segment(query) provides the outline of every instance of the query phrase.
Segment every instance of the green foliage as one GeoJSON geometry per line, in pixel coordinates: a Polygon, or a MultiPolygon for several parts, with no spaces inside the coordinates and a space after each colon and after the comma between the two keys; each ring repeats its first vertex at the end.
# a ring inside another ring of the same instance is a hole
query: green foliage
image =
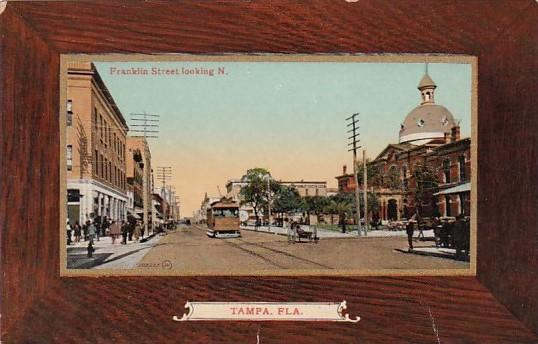
{"type": "MultiPolygon", "coordinates": [[[[380,175],[380,171],[378,167],[373,165],[367,160],[367,181],[369,185],[373,185],[378,182],[380,175]]],[[[360,163],[359,163],[357,171],[357,176],[359,184],[362,185],[364,182],[364,165],[360,163]]]]}
{"type": "Polygon", "coordinates": [[[339,193],[329,198],[324,210],[332,214],[337,214],[341,216],[347,215],[351,215],[355,207],[355,199],[353,194],[349,193],[339,193]]]}
{"type": "Polygon", "coordinates": [[[324,210],[329,201],[330,200],[326,197],[320,196],[306,196],[303,200],[303,204],[302,206],[303,210],[309,214],[311,213],[316,214],[321,214],[324,210]]]}
{"type": "Polygon", "coordinates": [[[242,181],[249,183],[240,189],[240,193],[241,203],[244,204],[248,203],[253,207],[256,218],[258,219],[258,213],[259,211],[267,208],[269,195],[267,180],[269,177],[269,189],[272,196],[279,190],[280,186],[277,182],[272,179],[269,170],[262,168],[248,169],[246,174],[242,177],[242,181]]]}
{"type": "MultiPolygon", "coordinates": [[[[367,196],[368,206],[368,212],[371,213],[375,213],[379,212],[380,208],[380,202],[378,197],[376,193],[368,192],[367,196]]],[[[361,209],[365,208],[364,207],[363,197],[361,197],[361,209]]]]}
{"type": "Polygon", "coordinates": [[[413,176],[416,183],[416,187],[414,193],[415,200],[416,206],[417,211],[421,212],[422,205],[423,201],[431,198],[432,194],[438,190],[438,169],[431,164],[422,163],[414,165],[413,176]]]}
{"type": "Polygon", "coordinates": [[[275,192],[274,200],[272,204],[273,210],[278,213],[287,213],[297,211],[301,209],[303,203],[298,191],[294,187],[282,186],[275,192]]]}

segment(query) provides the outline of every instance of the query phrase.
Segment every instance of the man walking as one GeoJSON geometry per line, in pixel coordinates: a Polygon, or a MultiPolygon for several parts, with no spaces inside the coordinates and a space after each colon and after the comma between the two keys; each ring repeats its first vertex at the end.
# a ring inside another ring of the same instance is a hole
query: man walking
{"type": "Polygon", "coordinates": [[[93,246],[93,241],[97,231],[97,229],[94,223],[90,223],[88,227],[88,233],[89,241],[93,246]]]}
{"type": "Polygon", "coordinates": [[[127,244],[127,239],[129,228],[127,227],[129,227],[127,222],[123,221],[121,229],[122,233],[122,244],[127,244]]]}

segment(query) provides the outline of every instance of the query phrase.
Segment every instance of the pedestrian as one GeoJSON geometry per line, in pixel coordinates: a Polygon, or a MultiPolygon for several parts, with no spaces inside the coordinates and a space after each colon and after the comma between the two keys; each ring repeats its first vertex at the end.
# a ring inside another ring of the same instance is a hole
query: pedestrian
{"type": "Polygon", "coordinates": [[[93,242],[90,240],[87,247],[87,256],[88,258],[92,258],[93,254],[93,253],[95,250],[93,246],[93,242]]]}
{"type": "Polygon", "coordinates": [[[88,238],[89,242],[93,245],[93,241],[97,231],[97,227],[96,227],[95,223],[90,223],[90,225],[88,227],[88,238]]]}
{"type": "Polygon", "coordinates": [[[78,221],[76,221],[74,228],[75,242],[80,242],[81,236],[81,227],[78,221]]]}
{"type": "Polygon", "coordinates": [[[89,240],[88,239],[88,228],[91,223],[91,221],[89,220],[87,220],[84,225],[82,229],[82,237],[83,241],[89,240]]]}
{"type": "Polygon", "coordinates": [[[94,222],[95,229],[94,238],[95,239],[98,241],[100,241],[100,234],[103,220],[104,219],[100,216],[96,218],[94,222]]]}
{"type": "Polygon", "coordinates": [[[418,213],[415,213],[415,216],[414,216],[416,220],[417,226],[418,231],[417,240],[424,240],[424,235],[423,230],[424,222],[418,213]]]}
{"type": "Polygon", "coordinates": [[[125,245],[126,244],[127,244],[128,229],[128,225],[124,220],[121,227],[122,238],[122,242],[121,243],[125,245]]]}
{"type": "Polygon", "coordinates": [[[66,226],[67,241],[67,245],[71,245],[72,241],[71,234],[72,236],[72,230],[69,219],[67,219],[66,226]]]}
{"type": "Polygon", "coordinates": [[[135,227],[135,224],[131,222],[128,221],[128,240],[131,241],[133,240],[133,235],[135,227]]]}
{"type": "Polygon", "coordinates": [[[409,246],[408,250],[409,252],[413,251],[413,241],[414,223],[414,219],[410,219],[412,220],[409,220],[406,226],[406,232],[408,240],[408,246],[409,246]]]}
{"type": "Polygon", "coordinates": [[[121,233],[121,227],[119,222],[117,221],[113,221],[113,222],[110,226],[110,230],[109,234],[110,234],[112,240],[112,244],[115,244],[116,239],[118,238],[121,233]]]}
{"type": "Polygon", "coordinates": [[[101,227],[100,235],[104,237],[105,235],[106,237],[110,224],[110,223],[109,219],[105,216],[102,222],[101,227]]]}
{"type": "Polygon", "coordinates": [[[140,221],[137,221],[134,228],[133,236],[135,240],[136,241],[138,242],[141,235],[141,226],[140,221]]]}
{"type": "MultiPolygon", "coordinates": [[[[464,218],[464,214],[460,214],[456,217],[456,221],[453,227],[454,229],[454,245],[456,249],[456,259],[460,259],[464,258],[461,251],[465,251],[466,224],[464,218]]],[[[467,251],[465,255],[466,257],[467,251]]]]}

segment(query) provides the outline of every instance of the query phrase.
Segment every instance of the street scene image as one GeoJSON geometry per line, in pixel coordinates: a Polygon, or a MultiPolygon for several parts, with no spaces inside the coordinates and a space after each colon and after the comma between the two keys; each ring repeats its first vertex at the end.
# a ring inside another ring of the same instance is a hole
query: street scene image
{"type": "Polygon", "coordinates": [[[304,274],[390,272],[470,271],[474,247],[471,222],[472,152],[472,65],[470,60],[448,61],[428,59],[407,62],[330,59],[265,59],[259,56],[250,60],[227,57],[162,61],[129,61],[127,55],[124,61],[68,59],[63,69],[65,138],[66,216],[61,238],[66,260],[62,264],[70,271],[110,274],[120,270],[141,274],[211,275],[304,274]]]}

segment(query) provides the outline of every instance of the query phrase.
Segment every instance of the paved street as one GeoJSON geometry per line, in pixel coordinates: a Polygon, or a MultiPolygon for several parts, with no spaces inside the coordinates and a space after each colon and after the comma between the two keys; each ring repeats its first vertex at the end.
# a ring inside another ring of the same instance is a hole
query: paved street
{"type": "Polygon", "coordinates": [[[115,244],[112,244],[110,237],[101,237],[99,241],[95,240],[94,245],[95,251],[92,258],[87,257],[87,249],[88,241],[74,243],[67,248],[67,267],[71,269],[129,269],[136,268],[139,261],[152,247],[158,243],[160,236],[155,236],[144,242],[135,242],[131,241],[126,245],[120,244],[121,238],[117,239],[115,244]]]}
{"type": "MultiPolygon", "coordinates": [[[[300,270],[366,269],[465,269],[469,267],[469,263],[442,258],[402,253],[398,249],[407,250],[406,238],[394,237],[355,239],[351,238],[341,239],[322,239],[317,243],[309,242],[289,244],[285,236],[243,230],[241,238],[223,239],[213,239],[206,236],[204,227],[198,226],[183,227],[160,238],[158,245],[149,250],[138,263],[137,267],[162,270],[163,268],[184,273],[222,274],[235,273],[245,274],[270,271],[295,269],[300,270]]],[[[431,244],[417,242],[415,246],[431,246],[431,244]]]]}

